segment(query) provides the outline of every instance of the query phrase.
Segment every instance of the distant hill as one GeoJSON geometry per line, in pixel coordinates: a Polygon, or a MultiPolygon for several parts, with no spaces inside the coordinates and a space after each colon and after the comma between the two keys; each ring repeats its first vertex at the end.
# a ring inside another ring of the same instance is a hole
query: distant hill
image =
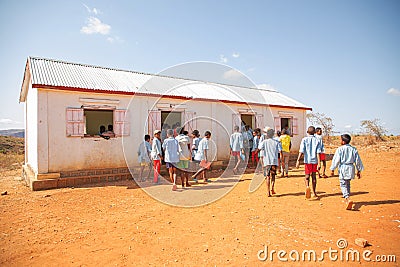
{"type": "Polygon", "coordinates": [[[0,136],[0,153],[5,154],[24,154],[24,139],[18,137],[8,136],[0,136]]]}
{"type": "Polygon", "coordinates": [[[24,138],[25,134],[25,130],[23,129],[9,129],[7,130],[0,130],[0,136],[8,136],[19,137],[24,138]]]}

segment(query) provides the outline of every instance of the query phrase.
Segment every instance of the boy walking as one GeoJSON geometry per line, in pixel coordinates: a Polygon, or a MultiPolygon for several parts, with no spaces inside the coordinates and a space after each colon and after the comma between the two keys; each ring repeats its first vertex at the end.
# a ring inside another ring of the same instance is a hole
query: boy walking
{"type": "Polygon", "coordinates": [[[149,179],[151,170],[151,162],[150,155],[152,148],[150,142],[150,135],[145,135],[144,137],[144,141],[140,144],[137,152],[138,154],[138,160],[140,164],[140,169],[139,180],[142,182],[147,180],[143,178],[143,172],[145,167],[148,166],[149,168],[148,172],[147,179],[149,179]]]}
{"type": "Polygon", "coordinates": [[[198,150],[194,158],[195,162],[199,162],[201,166],[199,167],[201,167],[191,178],[197,182],[197,178],[196,178],[201,172],[204,183],[212,182],[210,181],[212,180],[208,180],[206,176],[206,170],[210,168],[211,162],[209,162],[208,149],[209,151],[209,140],[211,137],[211,133],[210,131],[206,131],[204,135],[204,138],[201,139],[199,143],[198,150]]]}
{"type": "Polygon", "coordinates": [[[174,137],[174,130],[172,129],[168,129],[167,132],[167,139],[165,139],[162,146],[165,152],[165,157],[164,161],[166,162],[166,166],[169,172],[170,179],[172,184],[173,184],[172,191],[176,191],[177,188],[176,183],[176,165],[179,161],[179,146],[178,142],[174,137]]]}
{"type": "Polygon", "coordinates": [[[316,175],[318,168],[320,165],[320,157],[321,149],[322,145],[320,140],[315,137],[315,126],[309,126],[307,132],[308,136],[303,138],[300,145],[299,153],[296,164],[296,168],[298,168],[300,164],[300,159],[303,153],[304,154],[305,176],[305,180],[306,190],[305,195],[306,199],[311,199],[311,191],[309,185],[310,175],[312,179],[312,184],[313,198],[318,200],[318,196],[316,192],[316,183],[317,185],[316,175]]]}
{"type": "Polygon", "coordinates": [[[154,178],[153,182],[156,183],[160,182],[159,181],[159,177],[161,166],[162,155],[161,140],[160,142],[161,134],[161,130],[155,130],[154,132],[154,136],[152,144],[151,157],[151,158],[153,161],[154,174],[154,178]]]}
{"type": "Polygon", "coordinates": [[[282,134],[279,139],[281,143],[282,147],[281,167],[281,177],[287,176],[285,177],[288,178],[289,161],[291,145],[291,138],[288,134],[286,129],[282,129],[282,134]]]}
{"type": "Polygon", "coordinates": [[[174,138],[179,142],[179,161],[177,165],[178,170],[179,169],[181,179],[182,189],[186,183],[186,187],[190,187],[188,170],[189,166],[189,163],[191,159],[190,143],[190,139],[187,131],[185,131],[183,127],[178,127],[176,131],[180,134],[174,138]]]}
{"type": "Polygon", "coordinates": [[[264,176],[265,176],[267,185],[268,197],[276,193],[274,189],[276,172],[278,165],[278,155],[281,154],[282,148],[281,144],[278,140],[274,139],[274,129],[267,127],[263,129],[266,134],[266,138],[260,143],[258,148],[262,151],[263,155],[264,176]]]}
{"type": "Polygon", "coordinates": [[[327,178],[329,177],[325,174],[326,168],[326,157],[324,145],[322,135],[322,129],[319,127],[317,127],[316,130],[316,136],[321,142],[322,146],[320,156],[321,163],[322,165],[320,169],[318,169],[318,172],[319,178],[327,178]]]}
{"type": "Polygon", "coordinates": [[[355,169],[357,169],[357,176],[359,180],[361,177],[361,173],[364,169],[363,164],[356,148],[350,145],[351,137],[347,134],[342,134],[341,137],[341,146],[335,152],[334,156],[332,160],[331,171],[331,176],[335,175],[334,174],[334,170],[338,167],[340,185],[343,196],[346,201],[346,209],[351,210],[353,206],[353,201],[350,200],[350,180],[354,179],[355,173],[355,169]]]}
{"type": "Polygon", "coordinates": [[[245,153],[244,148],[244,141],[243,136],[239,131],[239,126],[234,126],[234,133],[231,135],[230,140],[230,144],[231,154],[234,158],[235,156],[236,163],[234,168],[233,169],[233,173],[236,174],[237,174],[239,165],[240,165],[241,160],[240,153],[245,153]]]}

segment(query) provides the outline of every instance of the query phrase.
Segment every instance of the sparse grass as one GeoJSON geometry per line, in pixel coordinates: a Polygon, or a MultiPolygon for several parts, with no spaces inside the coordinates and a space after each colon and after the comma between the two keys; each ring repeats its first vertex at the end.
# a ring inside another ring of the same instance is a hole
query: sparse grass
{"type": "Polygon", "coordinates": [[[24,160],[24,140],[23,138],[3,136],[0,136],[0,169],[16,169],[20,168],[24,160]]]}

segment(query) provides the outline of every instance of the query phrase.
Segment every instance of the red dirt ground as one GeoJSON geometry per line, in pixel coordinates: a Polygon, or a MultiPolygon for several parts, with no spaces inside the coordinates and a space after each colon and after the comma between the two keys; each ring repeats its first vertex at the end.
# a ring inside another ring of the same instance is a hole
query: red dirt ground
{"type": "MultiPolygon", "coordinates": [[[[354,248],[361,253],[368,249],[374,253],[368,257],[374,260],[377,255],[396,255],[396,261],[378,266],[398,266],[400,261],[400,200],[399,165],[400,153],[398,148],[384,150],[368,148],[360,151],[366,169],[361,180],[352,181],[353,199],[356,203],[354,211],[345,211],[337,176],[318,180],[318,190],[321,200],[304,200],[303,169],[290,171],[291,178],[278,178],[276,184],[277,196],[267,199],[265,184],[251,195],[248,190],[252,175],[246,174],[231,192],[221,199],[211,204],[194,208],[182,208],[169,206],[153,199],[135,185],[134,181],[125,181],[78,188],[71,188],[33,192],[20,181],[20,171],[2,171],[0,181],[0,190],[9,193],[0,197],[0,266],[131,266],[135,265],[168,266],[209,266],[213,265],[258,266],[273,264],[280,266],[300,266],[317,264],[326,266],[337,265],[326,253],[323,262],[281,262],[275,257],[261,262],[256,255],[267,245],[269,250],[284,250],[288,253],[292,250],[302,251],[313,249],[320,255],[322,250],[338,249],[336,242],[340,238],[347,239],[348,245],[344,252],[354,248]],[[359,237],[367,239],[372,246],[362,248],[355,245],[354,240],[359,237]]],[[[375,267],[377,262],[366,262],[361,258],[361,263],[375,267]]],[[[338,260],[343,265],[359,265],[360,263],[348,263],[338,260]]]]}

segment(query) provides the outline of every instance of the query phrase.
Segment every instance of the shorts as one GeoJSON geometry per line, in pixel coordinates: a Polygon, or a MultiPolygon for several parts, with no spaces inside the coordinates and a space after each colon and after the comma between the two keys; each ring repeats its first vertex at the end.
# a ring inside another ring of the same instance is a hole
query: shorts
{"type": "Polygon", "coordinates": [[[189,160],[180,160],[176,165],[177,168],[180,169],[188,169],[189,165],[189,160]]]}
{"type": "Polygon", "coordinates": [[[324,153],[320,153],[320,159],[321,161],[325,161],[326,159],[326,154],[324,153]]]}
{"type": "Polygon", "coordinates": [[[175,163],[166,162],[166,167],[167,169],[171,168],[175,168],[175,163]]]}
{"type": "Polygon", "coordinates": [[[240,151],[233,151],[231,152],[232,156],[236,157],[239,156],[240,156],[240,151]]]}
{"type": "Polygon", "coordinates": [[[277,167],[276,165],[268,165],[264,167],[264,175],[265,177],[273,175],[276,175],[276,171],[277,167]]]}
{"type": "Polygon", "coordinates": [[[150,162],[142,161],[140,164],[140,166],[144,166],[145,167],[150,165],[150,162]]]}
{"type": "Polygon", "coordinates": [[[307,175],[312,173],[316,173],[317,172],[317,168],[318,164],[306,164],[305,162],[304,166],[305,164],[305,174],[307,175]]]}

